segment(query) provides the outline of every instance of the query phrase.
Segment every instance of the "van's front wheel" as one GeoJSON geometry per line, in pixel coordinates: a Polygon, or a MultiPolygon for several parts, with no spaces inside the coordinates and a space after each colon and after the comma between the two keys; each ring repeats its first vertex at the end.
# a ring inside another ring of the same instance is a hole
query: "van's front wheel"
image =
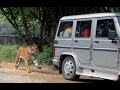
{"type": "Polygon", "coordinates": [[[68,80],[78,80],[79,79],[79,75],[74,74],[76,73],[76,67],[75,62],[73,58],[69,56],[70,57],[66,57],[63,62],[62,65],[62,73],[64,78],[68,80]]]}

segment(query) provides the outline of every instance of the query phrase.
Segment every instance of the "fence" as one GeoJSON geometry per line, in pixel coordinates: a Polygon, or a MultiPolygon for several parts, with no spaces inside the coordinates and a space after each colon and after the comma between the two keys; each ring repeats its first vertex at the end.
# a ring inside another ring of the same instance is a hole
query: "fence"
{"type": "Polygon", "coordinates": [[[3,45],[11,45],[18,44],[18,42],[17,37],[9,36],[0,36],[0,44],[3,45]]]}

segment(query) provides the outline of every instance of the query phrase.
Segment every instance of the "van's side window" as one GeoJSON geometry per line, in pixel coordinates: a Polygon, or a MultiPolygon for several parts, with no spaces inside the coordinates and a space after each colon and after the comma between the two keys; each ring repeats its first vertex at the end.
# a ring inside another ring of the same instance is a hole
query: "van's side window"
{"type": "Polygon", "coordinates": [[[58,35],[56,36],[61,37],[71,37],[72,33],[72,31],[73,21],[63,21],[65,22],[61,22],[59,28],[58,35]]]}
{"type": "Polygon", "coordinates": [[[91,24],[92,20],[87,20],[89,21],[77,21],[76,32],[75,33],[75,37],[89,37],[90,36],[91,28],[91,24]]]}
{"type": "Polygon", "coordinates": [[[108,37],[108,31],[111,30],[117,31],[115,29],[115,27],[113,19],[105,19],[103,20],[98,20],[97,23],[96,36],[97,37],[108,37]]]}

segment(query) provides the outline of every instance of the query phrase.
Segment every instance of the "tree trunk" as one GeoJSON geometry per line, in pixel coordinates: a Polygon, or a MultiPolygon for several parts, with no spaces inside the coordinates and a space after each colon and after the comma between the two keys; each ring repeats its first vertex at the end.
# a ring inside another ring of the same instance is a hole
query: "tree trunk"
{"type": "Polygon", "coordinates": [[[27,37],[30,37],[27,39],[31,38],[30,39],[32,42],[32,44],[36,44],[35,43],[28,29],[26,20],[23,9],[21,6],[20,9],[22,17],[24,27],[27,37]]]}

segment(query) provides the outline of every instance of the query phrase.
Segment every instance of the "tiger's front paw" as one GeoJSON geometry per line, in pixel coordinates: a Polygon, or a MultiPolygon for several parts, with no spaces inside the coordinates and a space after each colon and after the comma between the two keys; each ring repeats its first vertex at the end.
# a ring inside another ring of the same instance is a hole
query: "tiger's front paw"
{"type": "Polygon", "coordinates": [[[36,67],[39,69],[41,69],[41,67],[39,66],[36,67]]]}
{"type": "Polygon", "coordinates": [[[31,73],[31,71],[29,70],[27,70],[27,73],[31,73]]]}
{"type": "Polygon", "coordinates": [[[17,70],[16,66],[15,68],[14,66],[14,70],[17,70]]]}

